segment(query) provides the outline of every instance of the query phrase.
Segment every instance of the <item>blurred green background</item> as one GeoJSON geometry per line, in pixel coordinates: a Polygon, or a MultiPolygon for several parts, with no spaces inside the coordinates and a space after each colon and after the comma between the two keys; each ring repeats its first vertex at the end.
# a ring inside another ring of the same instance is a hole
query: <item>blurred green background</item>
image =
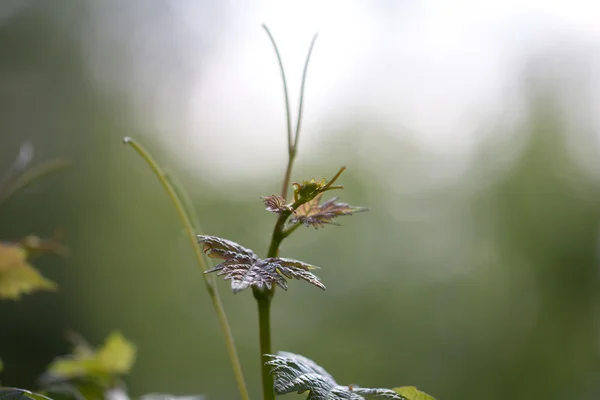
{"type": "MultiPolygon", "coordinates": [[[[274,348],[303,354],[325,367],[340,383],[374,387],[415,385],[441,399],[600,399],[600,311],[599,280],[600,187],[593,83],[599,69],[589,46],[562,42],[523,56],[517,80],[506,90],[516,94],[491,113],[463,118],[480,122],[465,151],[450,137],[450,151],[433,150],[399,126],[406,111],[398,101],[394,126],[374,110],[355,111],[329,104],[332,116],[310,121],[318,96],[311,96],[311,77],[318,83],[320,53],[316,52],[307,95],[307,121],[293,180],[330,177],[344,164],[342,201],[370,208],[370,212],[338,219],[343,227],[302,228],[283,245],[282,255],[318,265],[327,292],[296,282],[275,297],[272,323],[274,348]]],[[[122,136],[133,136],[143,142],[189,191],[206,234],[229,238],[264,255],[275,218],[265,211],[260,196],[279,191],[285,164],[284,117],[276,62],[260,26],[262,14],[243,22],[262,46],[258,55],[269,68],[264,93],[235,97],[235,87],[224,91],[233,104],[258,103],[268,94],[278,102],[263,126],[250,126],[229,141],[218,128],[232,120],[244,126],[246,114],[229,114],[228,109],[205,109],[202,115],[217,114],[211,132],[177,120],[190,101],[189,78],[197,75],[196,88],[210,87],[210,61],[240,33],[240,12],[230,3],[198,2],[185,30],[179,24],[174,1],[22,1],[4,0],[0,5],[0,172],[9,168],[24,141],[34,144],[34,163],[57,157],[71,159],[74,167],[41,181],[2,205],[0,212],[0,237],[7,240],[31,234],[48,237],[60,227],[73,254],[68,260],[46,255],[35,262],[45,275],[61,284],[59,293],[40,293],[0,304],[0,353],[5,365],[2,383],[31,388],[53,357],[70,351],[63,332],[71,328],[98,345],[111,330],[118,329],[138,346],[138,359],[127,382],[132,393],[207,394],[212,400],[238,397],[219,326],[176,213],[154,176],[132,150],[122,145],[122,136]],[[184,57],[191,48],[196,58],[184,57]]],[[[257,315],[250,291],[233,296],[226,283],[219,281],[252,398],[259,398],[257,315]]],[[[432,120],[447,104],[432,97],[425,102],[432,120]]],[[[345,88],[345,96],[370,84],[367,80],[345,88]]],[[[425,94],[391,93],[406,101],[425,94]]],[[[225,88],[232,76],[216,74],[225,88]]],[[[300,38],[305,47],[311,36],[300,38]]]]}

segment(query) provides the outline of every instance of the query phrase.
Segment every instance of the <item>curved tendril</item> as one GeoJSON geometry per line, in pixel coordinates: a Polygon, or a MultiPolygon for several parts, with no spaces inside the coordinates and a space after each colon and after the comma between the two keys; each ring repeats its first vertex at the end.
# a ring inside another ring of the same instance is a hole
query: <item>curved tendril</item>
{"type": "Polygon", "coordinates": [[[293,148],[295,153],[297,148],[299,135],[302,119],[303,110],[303,106],[305,87],[307,72],[313,49],[317,38],[319,33],[315,33],[311,42],[308,53],[306,59],[303,72],[300,92],[300,96],[298,112],[296,129],[295,131],[293,148]]]}

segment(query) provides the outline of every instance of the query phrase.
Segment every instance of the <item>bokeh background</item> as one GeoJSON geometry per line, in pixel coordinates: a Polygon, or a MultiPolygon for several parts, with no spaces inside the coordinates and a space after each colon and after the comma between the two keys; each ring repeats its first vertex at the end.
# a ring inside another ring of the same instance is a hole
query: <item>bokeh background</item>
{"type": "MultiPolygon", "coordinates": [[[[304,122],[293,180],[330,177],[344,164],[342,200],[371,209],[368,213],[340,218],[341,227],[302,228],[284,244],[281,254],[320,266],[327,292],[296,282],[275,297],[272,323],[275,349],[300,353],[322,364],[341,383],[372,387],[417,386],[441,399],[600,399],[600,177],[598,121],[600,78],[600,9],[589,1],[311,1],[247,2],[191,0],[104,1],[98,0],[1,0],[0,11],[0,177],[12,164],[24,142],[34,145],[34,163],[54,158],[71,159],[73,167],[30,187],[0,207],[0,238],[15,239],[31,233],[47,237],[60,227],[73,254],[68,260],[48,255],[35,262],[45,275],[60,283],[59,293],[40,293],[0,305],[0,352],[5,364],[2,383],[31,388],[52,357],[69,352],[64,329],[73,329],[97,345],[116,328],[138,345],[138,359],[127,381],[132,393],[206,394],[211,399],[237,399],[234,379],[218,324],[176,213],[150,169],[120,139],[129,135],[143,142],[190,193],[205,233],[229,238],[264,255],[275,217],[265,211],[260,196],[278,192],[286,161],[285,119],[280,77],[274,53],[260,23],[267,22],[280,46],[295,109],[304,58],[313,32],[320,31],[308,76],[304,122]]],[[[256,306],[249,291],[234,296],[221,280],[221,291],[253,398],[260,398],[256,306]]]]}

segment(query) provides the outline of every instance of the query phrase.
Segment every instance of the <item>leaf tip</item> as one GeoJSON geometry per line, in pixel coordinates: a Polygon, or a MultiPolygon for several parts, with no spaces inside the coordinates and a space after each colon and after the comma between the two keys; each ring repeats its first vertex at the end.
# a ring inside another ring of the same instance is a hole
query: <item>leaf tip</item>
{"type": "Polygon", "coordinates": [[[129,144],[132,140],[132,138],[128,136],[127,136],[123,138],[123,143],[125,144],[129,144]]]}

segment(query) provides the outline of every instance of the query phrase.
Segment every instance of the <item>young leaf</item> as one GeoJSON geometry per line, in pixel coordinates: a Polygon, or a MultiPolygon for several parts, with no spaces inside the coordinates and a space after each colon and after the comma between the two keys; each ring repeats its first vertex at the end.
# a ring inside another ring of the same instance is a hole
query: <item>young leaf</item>
{"type": "Polygon", "coordinates": [[[266,207],[266,210],[272,212],[280,214],[284,211],[290,209],[286,204],[284,199],[280,196],[274,194],[267,196],[261,197],[266,207]]]}
{"type": "Polygon", "coordinates": [[[49,398],[40,394],[35,393],[22,389],[7,387],[0,387],[0,400],[53,400],[49,398]]]}
{"type": "Polygon", "coordinates": [[[407,386],[403,387],[393,388],[394,391],[408,400],[435,400],[435,398],[431,396],[426,393],[419,390],[413,386],[407,386]]]}
{"type": "Polygon", "coordinates": [[[231,241],[211,236],[198,235],[198,244],[202,243],[204,252],[211,257],[226,260],[204,273],[218,272],[217,276],[225,275],[225,280],[231,280],[231,286],[234,294],[252,286],[261,289],[270,289],[276,284],[287,291],[287,282],[285,278],[304,280],[324,290],[325,286],[320,281],[318,277],[309,271],[318,267],[295,260],[283,258],[274,258],[260,259],[251,251],[231,241]]]}
{"type": "Polygon", "coordinates": [[[389,389],[380,389],[362,388],[354,386],[342,386],[337,384],[331,375],[311,360],[296,354],[285,352],[279,352],[278,355],[264,355],[270,359],[266,364],[272,367],[271,373],[275,376],[275,394],[280,395],[294,392],[301,393],[309,391],[307,400],[376,400],[405,400],[402,396],[389,389]]]}
{"type": "Polygon", "coordinates": [[[343,189],[343,185],[332,185],[346,169],[346,167],[342,167],[328,183],[324,177],[318,182],[314,177],[310,180],[305,180],[300,184],[296,182],[292,183],[294,191],[294,201],[296,202],[305,203],[310,201],[323,192],[336,189],[343,189]]]}
{"type": "Polygon", "coordinates": [[[27,261],[27,251],[20,246],[14,244],[0,243],[0,299],[4,298],[16,300],[23,294],[25,294],[40,290],[55,290],[57,287],[55,283],[45,278],[31,265],[27,261]]]}
{"type": "Polygon", "coordinates": [[[298,222],[302,223],[307,227],[311,225],[315,227],[315,228],[322,227],[326,224],[339,225],[334,219],[339,216],[352,215],[358,212],[366,211],[367,209],[363,207],[359,207],[351,206],[345,203],[337,203],[338,198],[333,198],[323,204],[319,204],[322,197],[322,192],[312,200],[302,205],[296,210],[294,212],[294,216],[290,219],[290,223],[294,224],[298,222]]]}
{"type": "Polygon", "coordinates": [[[49,375],[56,380],[68,380],[76,378],[84,378],[92,380],[101,385],[110,386],[116,377],[128,373],[132,366],[135,360],[135,348],[133,344],[126,339],[118,332],[113,332],[105,341],[103,345],[100,349],[96,350],[91,349],[87,346],[81,344],[76,346],[72,355],[58,358],[52,362],[48,369],[49,375]]]}

